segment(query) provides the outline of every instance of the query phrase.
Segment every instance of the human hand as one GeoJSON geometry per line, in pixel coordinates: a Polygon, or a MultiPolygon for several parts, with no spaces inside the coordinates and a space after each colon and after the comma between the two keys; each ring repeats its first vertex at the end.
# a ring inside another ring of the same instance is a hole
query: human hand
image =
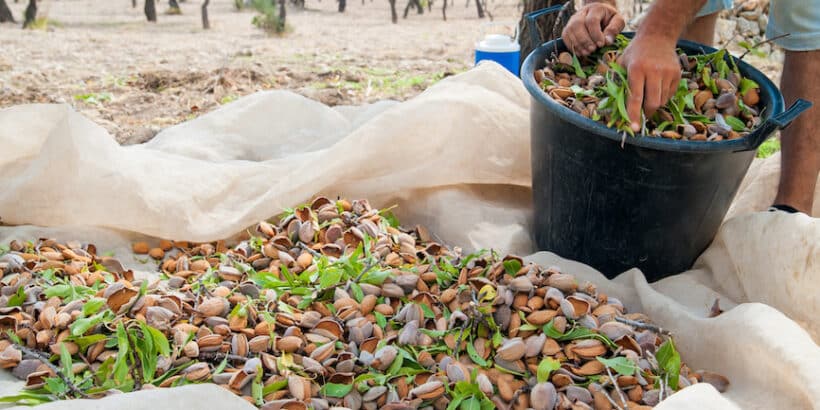
{"type": "Polygon", "coordinates": [[[646,117],[650,116],[660,107],[664,105],[674,96],[681,78],[681,70],[680,61],[675,51],[675,42],[653,36],[642,37],[638,36],[628,46],[619,60],[620,64],[626,68],[629,88],[629,95],[627,99],[627,111],[633,131],[637,132],[641,130],[641,107],[643,106],[646,117]]]}
{"type": "Polygon", "coordinates": [[[562,32],[562,37],[569,50],[580,56],[585,56],[591,54],[597,49],[608,44],[613,44],[615,36],[622,31],[625,26],[625,21],[616,8],[608,4],[602,3],[592,3],[584,6],[572,16],[562,32]]]}

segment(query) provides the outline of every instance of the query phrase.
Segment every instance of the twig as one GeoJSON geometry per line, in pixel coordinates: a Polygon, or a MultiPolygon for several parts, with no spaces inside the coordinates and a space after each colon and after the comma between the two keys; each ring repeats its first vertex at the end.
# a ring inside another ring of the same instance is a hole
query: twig
{"type": "Polygon", "coordinates": [[[64,382],[71,392],[76,394],[81,397],[86,398],[90,397],[79,389],[70,379],[69,376],[64,374],[61,369],[50,362],[48,358],[44,356],[39,352],[28,348],[28,347],[15,343],[14,347],[18,349],[25,354],[33,357],[47,366],[51,370],[64,382]]]}
{"type": "Polygon", "coordinates": [[[753,50],[764,44],[773,42],[773,41],[786,37],[790,35],[790,33],[786,33],[781,35],[777,36],[771,38],[757,43],[748,48],[747,49],[743,54],[738,57],[739,60],[741,60],[753,50]]]}
{"type": "Polygon", "coordinates": [[[198,359],[201,360],[219,360],[227,358],[229,360],[241,361],[243,363],[250,359],[246,358],[248,357],[236,355],[217,352],[204,352],[199,354],[198,359]]]}
{"type": "Polygon", "coordinates": [[[654,332],[668,336],[672,336],[672,333],[658,326],[642,322],[632,320],[621,317],[616,316],[615,319],[617,321],[634,327],[638,329],[642,329],[654,331],[654,332]]]}
{"type": "MultiPolygon", "coordinates": [[[[609,366],[605,366],[608,375],[613,384],[613,386],[618,393],[622,403],[628,408],[627,402],[622,392],[617,384],[617,380],[613,376],[610,370],[609,366]]],[[[624,410],[614,402],[608,394],[606,395],[614,406],[620,410],[624,410]]]]}
{"type": "Polygon", "coordinates": [[[355,282],[358,283],[364,276],[366,274],[373,268],[377,265],[378,265],[378,261],[368,263],[362,271],[352,282],[348,281],[345,287],[345,291],[349,291],[351,283],[355,282]]]}

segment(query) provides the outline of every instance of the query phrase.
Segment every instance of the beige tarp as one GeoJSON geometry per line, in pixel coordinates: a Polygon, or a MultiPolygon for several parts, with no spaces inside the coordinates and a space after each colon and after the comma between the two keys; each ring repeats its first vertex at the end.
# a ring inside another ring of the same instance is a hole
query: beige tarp
{"type": "MultiPolygon", "coordinates": [[[[44,236],[93,242],[102,250],[111,250],[129,266],[145,270],[129,253],[129,242],[142,236],[202,241],[228,237],[318,193],[368,199],[376,206],[400,205],[396,213],[406,224],[422,223],[443,242],[468,249],[489,248],[526,255],[534,252],[528,226],[530,220],[529,97],[519,81],[495,64],[482,64],[479,68],[441,82],[419,96],[405,103],[385,102],[364,107],[328,107],[288,92],[278,91],[254,94],[195,120],[167,129],[146,145],[121,147],[100,127],[63,105],[16,106],[0,111],[0,217],[7,224],[21,225],[0,227],[0,241],[44,236]]],[[[805,215],[763,212],[775,194],[779,156],[755,162],[723,228],[693,270],[649,285],[639,271],[632,269],[610,282],[590,268],[543,251],[528,258],[592,280],[609,293],[622,299],[632,311],[643,311],[675,334],[683,359],[696,369],[706,369],[726,375],[733,384],[723,396],[707,384],[685,389],[661,405],[660,409],[819,408],[820,398],[820,259],[820,221],[805,215]],[[726,312],[715,318],[706,317],[716,297],[726,312]]],[[[141,409],[150,401],[152,409],[197,408],[210,395],[220,408],[246,406],[242,399],[226,396],[214,386],[110,396],[104,403],[67,402],[48,405],[54,409],[106,408],[141,409]]],[[[7,372],[0,372],[0,393],[9,393],[20,386],[7,372]]]]}

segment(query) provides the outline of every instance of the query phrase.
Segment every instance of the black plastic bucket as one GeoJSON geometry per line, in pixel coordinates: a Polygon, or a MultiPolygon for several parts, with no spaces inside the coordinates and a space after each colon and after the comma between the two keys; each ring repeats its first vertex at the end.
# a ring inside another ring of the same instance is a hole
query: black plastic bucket
{"type": "MultiPolygon", "coordinates": [[[[534,213],[534,236],[538,247],[590,265],[610,278],[633,267],[640,268],[650,281],[688,270],[713,239],[759,146],[774,132],[785,127],[812,104],[800,99],[785,112],[782,95],[773,83],[762,73],[740,60],[735,59],[742,74],[760,85],[760,102],[765,106],[761,126],[744,138],[717,142],[684,141],[642,136],[626,137],[555,102],[535,82],[534,71],[544,67],[547,56],[566,50],[562,40],[558,39],[541,45],[528,56],[522,65],[521,78],[532,97],[531,112],[531,146],[534,213]]],[[[710,53],[716,49],[681,40],[677,45],[688,54],[710,53]]],[[[535,17],[557,9],[552,8],[531,13],[528,17],[533,33],[537,30],[532,23],[535,17]]]]}

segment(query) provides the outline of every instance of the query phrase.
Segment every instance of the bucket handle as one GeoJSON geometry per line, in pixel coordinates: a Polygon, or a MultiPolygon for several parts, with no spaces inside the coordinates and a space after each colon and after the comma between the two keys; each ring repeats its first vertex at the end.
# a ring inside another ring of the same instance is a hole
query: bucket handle
{"type": "Polygon", "coordinates": [[[803,99],[797,99],[788,109],[783,112],[773,116],[764,122],[759,129],[759,131],[755,137],[747,140],[745,151],[751,150],[755,150],[775,131],[784,129],[801,114],[814,105],[810,102],[803,99]]]}
{"type": "Polygon", "coordinates": [[[553,6],[528,13],[525,16],[531,39],[531,43],[534,48],[541,43],[542,36],[540,30],[536,24],[536,19],[542,15],[549,14],[560,11],[564,6],[564,4],[558,4],[553,6]]]}

